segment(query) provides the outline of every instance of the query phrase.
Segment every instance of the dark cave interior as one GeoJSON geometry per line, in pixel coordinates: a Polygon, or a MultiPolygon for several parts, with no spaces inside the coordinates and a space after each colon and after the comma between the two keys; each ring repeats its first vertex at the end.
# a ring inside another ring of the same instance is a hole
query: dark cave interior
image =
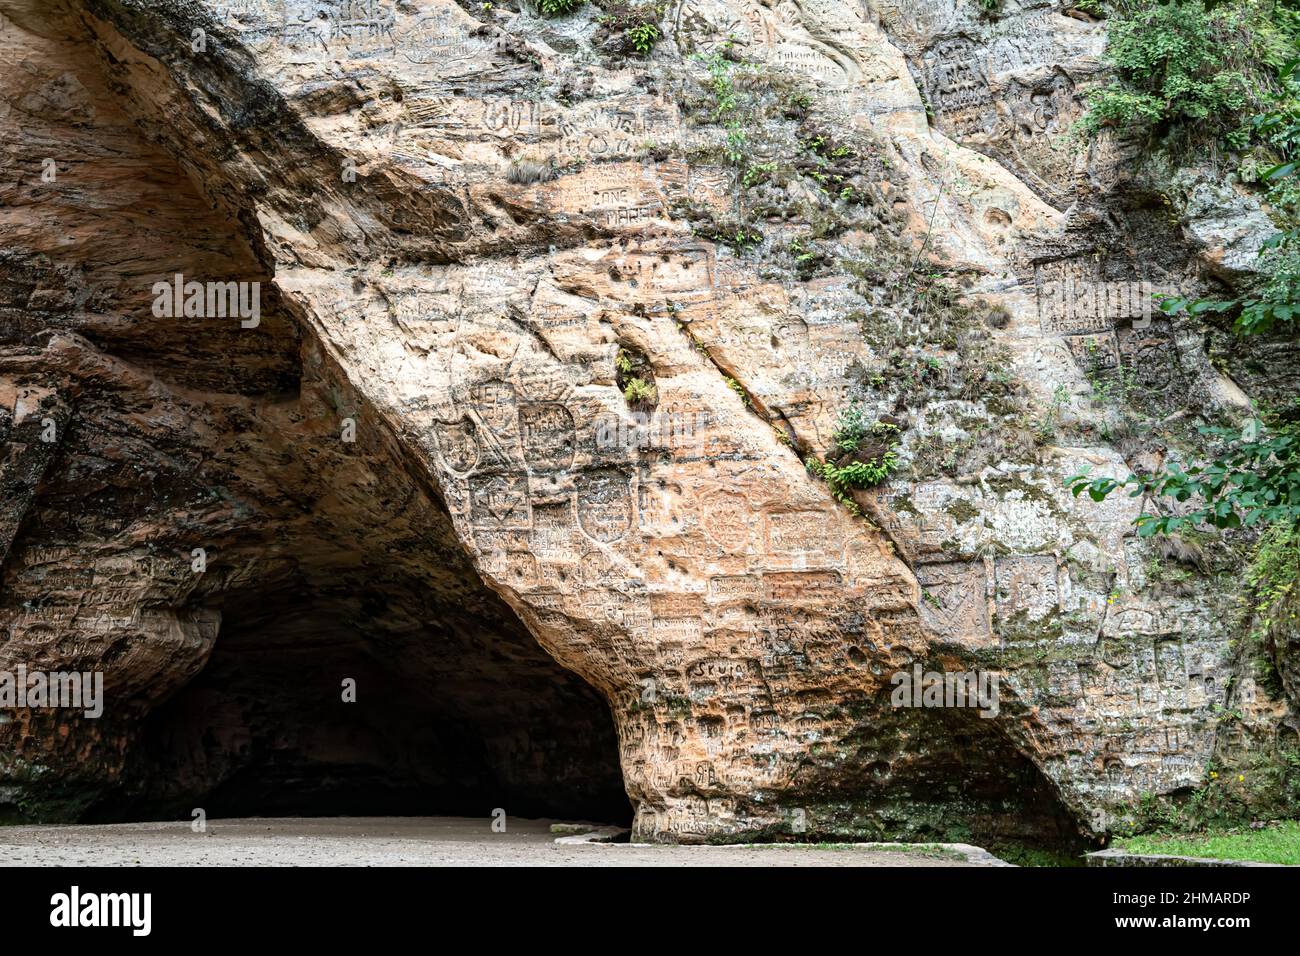
{"type": "Polygon", "coordinates": [[[593,689],[551,660],[503,605],[492,619],[451,614],[427,624],[394,621],[392,595],[377,591],[321,598],[295,589],[229,604],[212,656],[199,676],[146,717],[129,761],[126,787],[93,806],[84,819],[97,822],[188,818],[199,807],[209,816],[447,815],[488,817],[498,807],[512,817],[576,819],[626,825],[632,816],[619,771],[616,736],[607,705],[593,689]]]}

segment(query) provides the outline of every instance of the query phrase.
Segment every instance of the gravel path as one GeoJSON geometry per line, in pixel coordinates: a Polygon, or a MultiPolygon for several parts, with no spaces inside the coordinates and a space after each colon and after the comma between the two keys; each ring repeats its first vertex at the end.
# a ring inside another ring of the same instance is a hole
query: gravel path
{"type": "Polygon", "coordinates": [[[241,866],[409,866],[452,865],[475,866],[964,866],[988,865],[986,860],[969,861],[959,853],[944,850],[793,847],[690,847],[557,843],[549,821],[509,820],[507,833],[492,833],[488,818],[253,818],[208,821],[207,833],[192,833],[188,822],[93,825],[0,827],[0,866],[116,866],[120,865],[241,866]]]}

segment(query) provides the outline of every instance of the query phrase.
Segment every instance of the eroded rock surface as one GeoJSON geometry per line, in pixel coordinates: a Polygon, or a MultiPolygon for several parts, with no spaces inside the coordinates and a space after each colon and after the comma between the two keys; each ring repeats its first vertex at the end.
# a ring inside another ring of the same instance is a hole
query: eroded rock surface
{"type": "Polygon", "coordinates": [[[1250,733],[1270,737],[1288,712],[1241,671],[1230,644],[1234,591],[1202,568],[1162,587],[1162,556],[1131,533],[1143,501],[1077,502],[1063,485],[1082,466],[1120,475],[1167,448],[1125,429],[1125,402],[1163,423],[1191,407],[1232,411],[1255,383],[1225,378],[1199,339],[1152,313],[1151,293],[1197,285],[1212,221],[1187,230],[1127,177],[1125,144],[1069,138],[1087,88],[1104,76],[1105,23],[1052,3],[1022,2],[991,22],[971,3],[682,0],[648,61],[608,54],[592,6],[554,22],[515,8],[432,2],[5,2],[4,143],[18,176],[6,186],[0,429],[8,430],[1,512],[4,658],[106,670],[117,710],[102,722],[28,719],[3,725],[13,806],[81,811],[114,792],[160,807],[262,768],[240,812],[267,781],[309,780],[319,754],[343,766],[350,742],[296,730],[260,752],[315,697],[273,694],[298,679],[333,689],[350,662],[337,646],[362,646],[406,721],[436,728],[399,752],[411,788],[448,801],[496,787],[503,807],[550,780],[557,799],[608,805],[607,704],[638,837],[689,840],[803,830],[893,837],[1101,835],[1141,795],[1197,786],[1216,744],[1216,711],[1232,703],[1250,733]],[[853,403],[901,427],[900,470],[847,508],[804,464],[830,450],[838,416],[853,403]],[[152,286],[175,275],[262,283],[262,320],[154,318],[152,286]],[[914,667],[1001,675],[999,714],[891,707],[891,675],[914,667]],[[630,404],[621,361],[629,361],[654,394],[630,404]],[[230,683],[249,689],[247,701],[211,699],[230,683]],[[219,739],[158,743],[207,726],[219,739]],[[202,575],[191,570],[192,548],[211,556],[202,575]],[[33,432],[52,419],[57,444],[33,432]]]}

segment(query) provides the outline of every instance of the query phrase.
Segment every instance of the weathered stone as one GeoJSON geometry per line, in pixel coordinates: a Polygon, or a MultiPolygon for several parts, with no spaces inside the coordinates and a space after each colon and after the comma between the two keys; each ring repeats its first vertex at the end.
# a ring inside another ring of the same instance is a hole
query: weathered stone
{"type": "Polygon", "coordinates": [[[318,791],[331,766],[402,798],[547,809],[574,800],[595,816],[617,801],[616,757],[639,839],[699,841],[803,832],[889,838],[1103,835],[1139,796],[1198,785],[1236,666],[1222,621],[1233,597],[1203,575],[1181,596],[1151,593],[1149,547],[1132,536],[1142,501],[1073,499],[1063,481],[1084,465],[1121,477],[1130,468],[1111,427],[1123,416],[1099,397],[1126,368],[1149,393],[1221,406],[1238,390],[1149,306],[1151,295],[1196,280],[1194,246],[1151,209],[1111,200],[1124,180],[1126,145],[1103,140],[1078,157],[1065,144],[1088,87],[1103,77],[1104,24],[1031,2],[989,24],[973,4],[685,1],[670,10],[651,64],[600,55],[589,15],[546,22],[516,8],[326,0],[308,17],[275,0],[13,0],[3,35],[5,132],[23,177],[6,189],[6,297],[1,315],[0,425],[8,428],[0,538],[10,545],[0,606],[5,658],[105,670],[115,708],[104,726],[42,716],[1,726],[18,816],[160,812],[225,786],[239,811],[257,810],[272,783],[318,791]],[[899,474],[848,510],[803,464],[826,451],[848,405],[902,421],[899,474]],[[893,707],[890,677],[913,667],[1000,675],[998,715],[893,707]],[[261,317],[156,317],[150,290],[176,276],[260,284],[261,317]],[[353,722],[330,711],[345,678],[401,703],[353,722]],[[63,438],[44,450],[24,438],[38,393],[63,438]],[[726,128],[716,93],[721,73],[755,113],[726,128]],[[653,397],[628,402],[624,354],[653,379],[653,397]],[[932,268],[961,277],[963,301],[942,302],[932,268]],[[389,741],[383,721],[432,726],[389,741]],[[800,170],[842,177],[834,193],[800,170]]]}

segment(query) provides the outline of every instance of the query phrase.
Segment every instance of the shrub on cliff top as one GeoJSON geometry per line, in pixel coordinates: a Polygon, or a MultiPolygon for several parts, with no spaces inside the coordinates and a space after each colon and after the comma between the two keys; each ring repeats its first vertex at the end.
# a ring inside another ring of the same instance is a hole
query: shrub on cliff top
{"type": "Polygon", "coordinates": [[[1169,0],[1163,3],[1127,5],[1110,20],[1106,55],[1116,68],[1118,79],[1090,96],[1090,111],[1079,124],[1085,133],[1094,134],[1104,127],[1170,129],[1177,127],[1200,138],[1216,139],[1240,129],[1243,111],[1261,108],[1273,87],[1276,72],[1295,52],[1295,40],[1300,31],[1300,18],[1295,11],[1265,0],[1240,0],[1208,6],[1203,0],[1169,0]]]}

